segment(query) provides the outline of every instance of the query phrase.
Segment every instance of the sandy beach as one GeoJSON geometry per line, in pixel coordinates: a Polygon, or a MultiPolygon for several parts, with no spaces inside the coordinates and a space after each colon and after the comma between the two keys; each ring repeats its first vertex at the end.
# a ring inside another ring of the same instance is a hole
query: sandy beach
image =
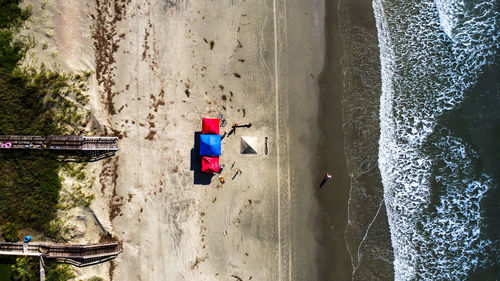
{"type": "Polygon", "coordinates": [[[55,64],[66,72],[93,70],[89,93],[92,121],[88,128],[89,134],[118,136],[120,150],[115,157],[89,164],[87,171],[93,182],[94,200],[90,206],[102,226],[101,230],[90,212],[84,212],[83,236],[74,238],[72,242],[97,242],[106,238],[105,231],[121,243],[123,251],[114,262],[76,269],[80,279],[98,276],[108,280],[314,280],[317,273],[316,218],[319,212],[314,193],[318,182],[315,150],[318,144],[317,114],[319,91],[317,79],[323,67],[324,39],[323,1],[304,4],[299,1],[152,1],[98,1],[85,3],[73,0],[48,2],[50,17],[54,24],[55,64]],[[229,123],[220,131],[229,133],[232,124],[251,122],[252,128],[241,128],[223,139],[221,162],[226,165],[221,175],[227,180],[222,185],[216,177],[208,179],[200,174],[195,144],[202,117],[217,117],[222,112],[229,123]],[[261,145],[257,155],[240,155],[240,136],[256,137],[261,145]],[[267,154],[264,148],[267,139],[267,154]]]}
{"type": "MultiPolygon", "coordinates": [[[[2,148],[23,149],[22,154],[2,154],[1,235],[5,241],[82,244],[117,242],[97,250],[111,252],[111,260],[84,267],[71,266],[49,254],[46,247],[38,247],[39,261],[27,257],[28,249],[5,244],[0,269],[3,279],[34,273],[47,257],[46,274],[64,274],[63,280],[236,280],[436,280],[492,280],[498,271],[497,207],[499,170],[496,166],[500,93],[498,79],[498,10],[494,0],[457,5],[454,1],[330,0],[94,0],[26,0],[6,2],[0,12],[7,16],[2,26],[1,76],[2,148]],[[200,141],[203,117],[221,118],[222,151],[220,176],[201,172],[200,141]],[[50,135],[113,136],[103,144],[77,137],[60,147],[52,137],[20,144],[12,135],[50,135]],[[119,150],[113,156],[88,163],[66,163],[95,153],[97,147],[115,150],[116,139],[119,150]],[[31,150],[42,150],[41,154],[31,156],[31,150]]],[[[79,258],[77,262],[96,262],[95,251],[90,259],[79,258]]],[[[87,253],[88,245],[77,250],[87,253]]]]}

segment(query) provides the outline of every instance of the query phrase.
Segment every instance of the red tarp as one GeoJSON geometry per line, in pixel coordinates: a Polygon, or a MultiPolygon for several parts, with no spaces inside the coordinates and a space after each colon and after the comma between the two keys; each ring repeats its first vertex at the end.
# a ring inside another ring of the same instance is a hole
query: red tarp
{"type": "Polygon", "coordinates": [[[219,127],[220,119],[216,118],[218,119],[203,118],[202,125],[202,134],[214,134],[219,135],[219,127]]]}
{"type": "Polygon", "coordinates": [[[219,157],[217,156],[203,156],[201,160],[202,168],[201,166],[201,171],[207,173],[215,173],[219,172],[220,167],[219,166],[219,157]]]}

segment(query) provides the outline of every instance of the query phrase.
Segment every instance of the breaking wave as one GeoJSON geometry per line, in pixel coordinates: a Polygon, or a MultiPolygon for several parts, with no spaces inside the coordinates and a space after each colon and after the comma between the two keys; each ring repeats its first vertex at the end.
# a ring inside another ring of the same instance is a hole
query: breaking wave
{"type": "Polygon", "coordinates": [[[478,154],[470,144],[445,124],[446,117],[466,100],[468,91],[472,90],[483,71],[496,62],[499,46],[498,13],[495,0],[483,1],[440,0],[432,1],[408,1],[374,0],[373,5],[377,26],[380,50],[382,81],[382,94],[380,102],[380,118],[381,134],[379,142],[379,166],[381,173],[394,253],[395,280],[431,279],[436,280],[464,279],[472,273],[495,263],[496,250],[491,240],[484,233],[484,211],[481,204],[489,189],[495,188],[491,177],[480,168],[478,154]]]}

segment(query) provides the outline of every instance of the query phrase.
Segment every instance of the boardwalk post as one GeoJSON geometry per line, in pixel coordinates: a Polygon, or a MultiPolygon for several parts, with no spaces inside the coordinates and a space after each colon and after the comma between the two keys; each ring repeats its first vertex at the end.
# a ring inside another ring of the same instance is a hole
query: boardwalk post
{"type": "Polygon", "coordinates": [[[44,265],[43,256],[41,255],[39,259],[40,275],[39,274],[40,278],[40,281],[44,281],[45,279],[45,274],[44,265]]]}

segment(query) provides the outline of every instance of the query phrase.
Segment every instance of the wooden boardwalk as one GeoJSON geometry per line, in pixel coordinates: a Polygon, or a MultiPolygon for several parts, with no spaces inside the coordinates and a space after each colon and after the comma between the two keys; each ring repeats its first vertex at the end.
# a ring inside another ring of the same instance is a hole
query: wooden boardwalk
{"type": "Polygon", "coordinates": [[[95,244],[89,245],[50,244],[38,243],[12,243],[4,242],[0,244],[0,255],[17,256],[32,256],[41,257],[45,259],[55,259],[59,262],[72,264],[78,266],[87,266],[107,261],[115,258],[122,251],[118,243],[95,244]]]}
{"type": "Polygon", "coordinates": [[[118,137],[97,137],[75,136],[33,136],[11,135],[0,135],[0,149],[31,149],[62,150],[95,151],[114,151],[118,150],[117,143],[118,137]]]}
{"type": "Polygon", "coordinates": [[[107,137],[67,136],[36,136],[14,135],[0,135],[0,150],[41,150],[54,152],[59,154],[64,160],[75,161],[95,161],[112,156],[119,150],[117,145],[118,137],[107,137]]]}

